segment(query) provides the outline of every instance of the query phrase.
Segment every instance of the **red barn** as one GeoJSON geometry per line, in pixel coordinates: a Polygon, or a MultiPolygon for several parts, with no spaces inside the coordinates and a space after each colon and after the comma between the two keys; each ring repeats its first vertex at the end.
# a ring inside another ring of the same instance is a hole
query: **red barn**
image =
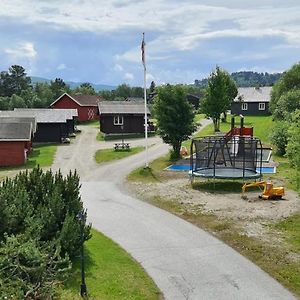
{"type": "Polygon", "coordinates": [[[32,133],[32,123],[22,123],[0,123],[0,166],[13,166],[22,165],[27,161],[28,145],[30,144],[32,133]]]}
{"type": "Polygon", "coordinates": [[[78,121],[83,122],[81,121],[95,120],[99,119],[98,105],[98,101],[99,103],[101,99],[99,96],[91,95],[72,95],[72,96],[66,93],[62,95],[50,105],[52,107],[50,108],[63,109],[77,109],[78,113],[78,121]]]}

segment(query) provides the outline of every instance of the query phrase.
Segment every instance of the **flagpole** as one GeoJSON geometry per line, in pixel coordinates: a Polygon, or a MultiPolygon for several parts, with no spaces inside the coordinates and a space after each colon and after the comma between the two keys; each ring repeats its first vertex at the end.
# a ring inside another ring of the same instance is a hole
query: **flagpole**
{"type": "Polygon", "coordinates": [[[147,169],[149,165],[148,160],[148,127],[147,116],[148,118],[147,111],[147,104],[146,85],[146,68],[145,51],[145,47],[144,34],[143,32],[142,48],[142,59],[144,70],[144,108],[145,116],[144,114],[145,123],[144,128],[145,126],[145,156],[146,154],[145,162],[145,166],[147,169]]]}

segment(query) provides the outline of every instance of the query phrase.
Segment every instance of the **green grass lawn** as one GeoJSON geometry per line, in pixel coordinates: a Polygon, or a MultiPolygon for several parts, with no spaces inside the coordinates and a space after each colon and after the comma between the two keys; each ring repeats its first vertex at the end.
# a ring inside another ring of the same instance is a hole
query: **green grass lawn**
{"type": "Polygon", "coordinates": [[[99,131],[97,134],[96,139],[98,141],[104,141],[105,139],[105,138],[102,132],[99,131]]]}
{"type": "Polygon", "coordinates": [[[150,163],[148,168],[141,167],[135,170],[128,174],[127,179],[127,180],[131,181],[148,182],[154,182],[162,180],[160,172],[173,163],[170,159],[170,155],[169,154],[158,158],[150,163]]]}
{"type": "MultiPolygon", "coordinates": [[[[141,266],[126,252],[115,243],[97,231],[92,230],[92,238],[85,243],[86,282],[89,298],[90,299],[112,300],[116,299],[149,300],[162,298],[160,292],[153,281],[145,272],[141,266]]],[[[65,284],[64,289],[61,291],[59,299],[71,300],[82,299],[79,295],[79,290],[81,281],[80,268],[80,261],[78,257],[74,262],[71,272],[71,276],[65,284]]]]}
{"type": "Polygon", "coordinates": [[[83,125],[84,126],[88,126],[96,128],[99,128],[100,127],[100,123],[99,120],[88,120],[90,121],[81,122],[77,124],[81,126],[83,125]]]}
{"type": "Polygon", "coordinates": [[[29,156],[27,162],[25,166],[27,168],[32,168],[38,165],[41,167],[48,167],[52,165],[53,163],[55,154],[57,150],[57,144],[40,144],[42,145],[38,145],[34,146],[32,153],[31,152],[29,156]]]}
{"type": "Polygon", "coordinates": [[[121,159],[138,153],[144,150],[144,147],[140,146],[141,147],[134,147],[127,150],[123,150],[105,149],[101,149],[96,152],[95,157],[96,162],[99,163],[109,162],[109,161],[121,159]]]}

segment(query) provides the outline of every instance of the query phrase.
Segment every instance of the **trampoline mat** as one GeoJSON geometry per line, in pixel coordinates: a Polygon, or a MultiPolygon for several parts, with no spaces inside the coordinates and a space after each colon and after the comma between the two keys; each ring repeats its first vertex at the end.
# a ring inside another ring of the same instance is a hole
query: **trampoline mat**
{"type": "Polygon", "coordinates": [[[198,177],[215,178],[220,178],[218,179],[225,178],[231,178],[235,179],[246,178],[258,178],[262,175],[260,173],[255,171],[256,170],[245,169],[243,172],[243,169],[235,168],[216,168],[215,171],[215,175],[214,173],[214,169],[212,168],[205,168],[201,169],[197,169],[192,171],[190,171],[190,175],[198,177]]]}

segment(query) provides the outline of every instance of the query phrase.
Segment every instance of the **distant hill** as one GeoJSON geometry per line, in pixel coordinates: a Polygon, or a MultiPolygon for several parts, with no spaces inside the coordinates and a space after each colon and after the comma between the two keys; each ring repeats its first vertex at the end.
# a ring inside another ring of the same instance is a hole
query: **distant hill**
{"type": "MultiPolygon", "coordinates": [[[[112,86],[108,85],[98,84],[90,83],[97,92],[100,91],[110,91],[116,89],[116,86],[112,86]]],[[[41,77],[31,76],[31,80],[32,84],[41,83],[49,83],[52,81],[49,79],[43,78],[41,77]]],[[[82,84],[84,82],[79,82],[65,81],[65,83],[69,85],[71,89],[74,89],[82,84]]]]}
{"type": "MultiPolygon", "coordinates": [[[[230,75],[231,77],[236,83],[238,87],[242,87],[261,86],[273,86],[275,82],[279,80],[282,75],[282,73],[261,73],[250,71],[241,71],[239,72],[235,72],[230,75]]],[[[206,77],[205,79],[199,80],[195,80],[195,85],[198,86],[206,86],[207,84],[208,79],[206,77]]]]}

